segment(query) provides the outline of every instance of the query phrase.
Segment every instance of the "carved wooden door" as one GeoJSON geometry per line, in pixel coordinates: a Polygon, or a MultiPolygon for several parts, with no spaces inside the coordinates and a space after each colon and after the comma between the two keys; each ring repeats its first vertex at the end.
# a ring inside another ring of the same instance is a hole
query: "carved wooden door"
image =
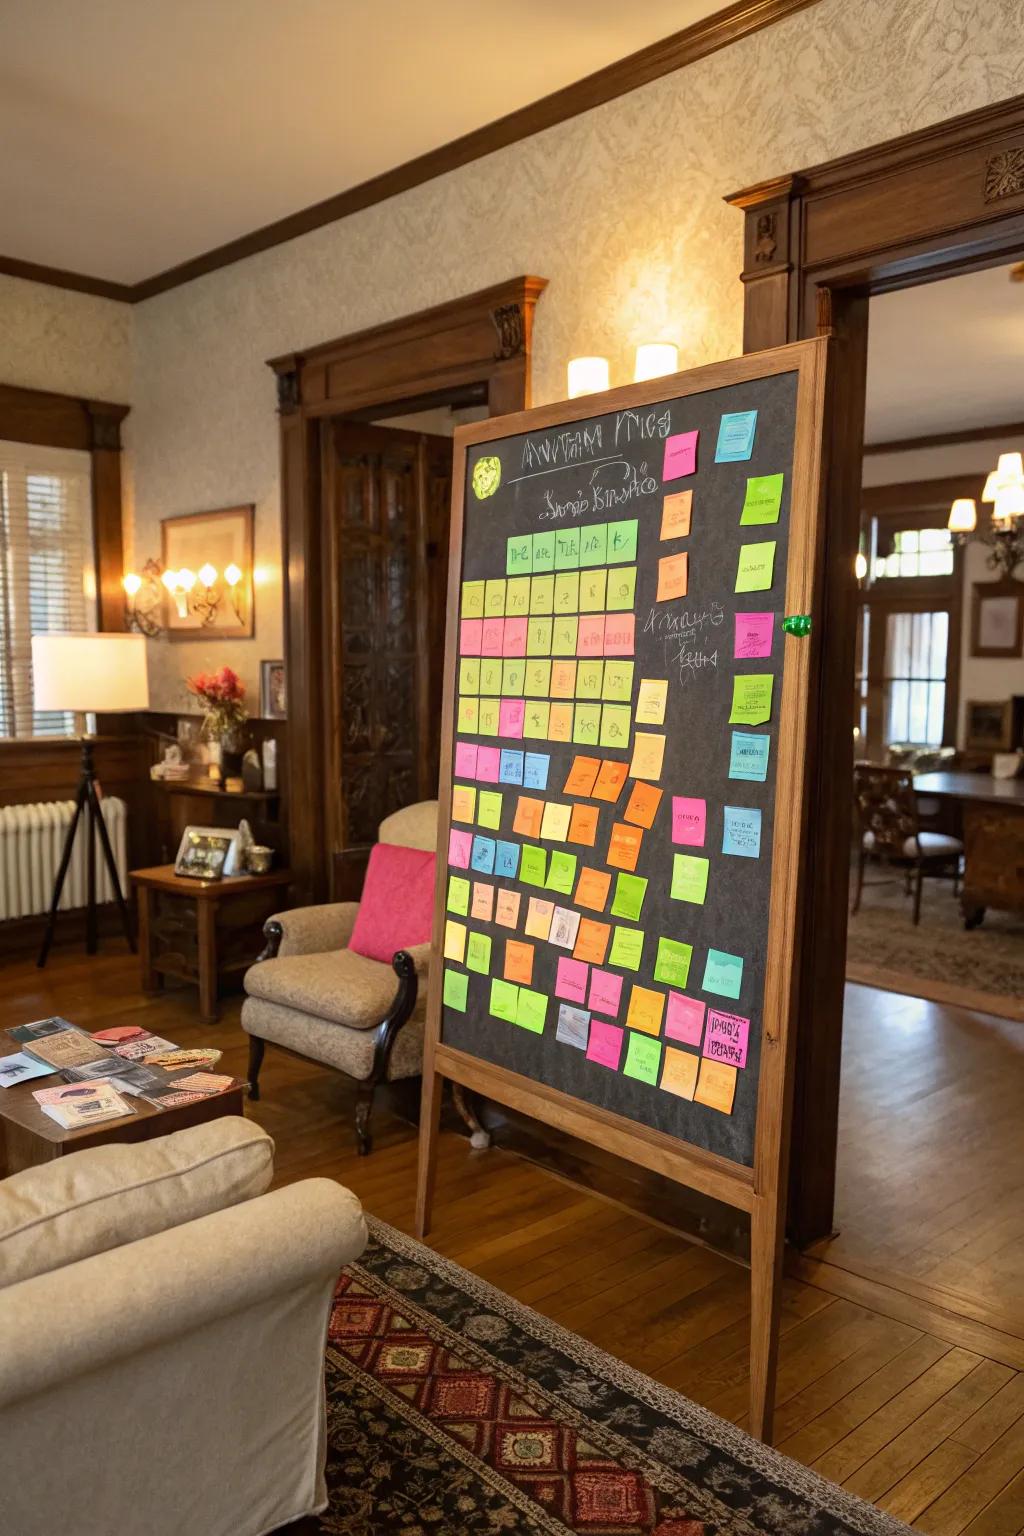
{"type": "Polygon", "coordinates": [[[326,523],[325,636],[329,685],[326,780],[327,813],[332,891],[336,899],[357,896],[370,846],[376,841],[379,822],[392,811],[437,793],[452,446],[451,439],[337,420],[323,431],[322,483],[326,523]]]}

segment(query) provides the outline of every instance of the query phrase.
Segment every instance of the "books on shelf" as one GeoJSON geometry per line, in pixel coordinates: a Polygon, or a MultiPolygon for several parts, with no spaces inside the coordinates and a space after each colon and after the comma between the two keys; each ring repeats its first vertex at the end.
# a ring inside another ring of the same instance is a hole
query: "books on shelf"
{"type": "Polygon", "coordinates": [[[65,1129],[74,1129],[133,1114],[133,1109],[107,1079],[92,1079],[34,1091],[33,1095],[43,1112],[65,1129]]]}

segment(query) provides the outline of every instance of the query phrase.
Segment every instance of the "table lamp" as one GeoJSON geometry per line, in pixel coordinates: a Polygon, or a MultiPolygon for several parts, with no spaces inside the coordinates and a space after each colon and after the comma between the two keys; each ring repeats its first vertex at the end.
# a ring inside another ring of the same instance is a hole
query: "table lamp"
{"type": "Polygon", "coordinates": [[[58,907],[70,862],[79,820],[85,812],[87,844],[86,952],[93,955],[97,949],[96,858],[97,834],[131,951],[136,950],[128,910],[120,885],[107,830],[100,808],[100,793],[93,758],[94,738],[85,732],[85,714],[123,712],[148,708],[149,701],[145,638],[140,634],[45,634],[32,636],[33,691],[35,711],[73,711],[81,741],[81,765],[73,818],[69,827],[55,881],[47,925],[37,963],[40,968],[45,966],[55,931],[58,907]]]}

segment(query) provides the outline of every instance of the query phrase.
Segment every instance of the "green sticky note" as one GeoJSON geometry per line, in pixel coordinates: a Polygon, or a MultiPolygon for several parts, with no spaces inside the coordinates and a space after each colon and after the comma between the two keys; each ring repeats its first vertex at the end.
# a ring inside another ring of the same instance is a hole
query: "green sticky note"
{"type": "Polygon", "coordinates": [[[580,529],[581,536],[579,564],[583,567],[605,565],[607,558],[607,542],[608,524],[597,524],[580,529]]]}
{"type": "Polygon", "coordinates": [[[487,791],[480,789],[478,796],[477,815],[478,825],[496,830],[500,828],[502,809],[502,793],[495,791],[487,791]]]}
{"type": "Polygon", "coordinates": [[[514,1024],[517,1018],[519,998],[519,987],[500,978],[494,978],[491,982],[489,1005],[489,1011],[492,1016],[514,1024]]]}
{"type": "Polygon", "coordinates": [[[530,739],[547,739],[550,708],[548,700],[531,699],[526,706],[523,727],[523,737],[530,739]]]}
{"type": "Polygon", "coordinates": [[[580,530],[577,526],[555,530],[555,546],[554,569],[559,570],[578,569],[580,561],[580,530]]]}
{"type": "Polygon", "coordinates": [[[687,984],[693,950],[690,944],[660,936],[654,973],[655,979],[669,985],[684,988],[687,984]]]}
{"type": "Polygon", "coordinates": [[[603,660],[581,659],[577,668],[575,693],[578,698],[589,699],[597,699],[601,697],[604,668],[603,660]]]}
{"type": "Polygon", "coordinates": [[[626,1058],[623,1069],[624,1075],[643,1081],[657,1087],[662,1051],[662,1046],[660,1041],[630,1029],[626,1058]]]}
{"type": "Polygon", "coordinates": [[[736,593],[742,593],[768,590],[772,587],[774,558],[776,546],[775,541],[742,545],[740,549],[735,588],[736,593]]]}
{"type": "Polygon", "coordinates": [[[680,854],[673,854],[673,870],[670,894],[672,898],[703,905],[706,897],[709,868],[709,860],[704,857],[680,854]]]}
{"type": "Polygon", "coordinates": [[[743,961],[741,957],[709,948],[701,989],[735,1000],[739,999],[742,984],[743,968],[743,961]]]}
{"type": "Polygon", "coordinates": [[[509,579],[506,584],[505,614],[510,616],[525,617],[529,613],[531,594],[531,579],[527,575],[509,579]]]}
{"type": "Polygon", "coordinates": [[[605,567],[586,571],[580,573],[579,606],[581,612],[600,612],[605,610],[606,602],[608,571],[605,567]]]}
{"type": "Polygon", "coordinates": [[[575,657],[577,648],[578,617],[574,614],[555,618],[552,626],[551,655],[557,657],[575,657]]]}
{"type": "Polygon", "coordinates": [[[629,705],[605,703],[602,709],[602,719],[599,743],[602,747],[625,748],[629,745],[631,724],[631,715],[629,705]]]}
{"type": "Polygon", "coordinates": [[[507,541],[507,552],[506,571],[508,576],[516,576],[529,573],[533,570],[532,547],[532,535],[528,533],[509,537],[507,541]]]}
{"type": "Polygon", "coordinates": [[[740,520],[741,525],[756,525],[777,523],[779,518],[784,477],[782,473],[748,478],[746,492],[740,520]]]}
{"type": "Polygon", "coordinates": [[[641,962],[644,940],[644,934],[642,930],[618,926],[614,926],[612,942],[609,958],[609,964],[638,972],[641,962]]]}
{"type": "Polygon", "coordinates": [[[639,920],[648,883],[648,879],[624,872],[619,872],[616,876],[615,889],[611,909],[612,915],[635,921],[639,920]]]}
{"type": "Polygon", "coordinates": [[[554,532],[545,532],[532,534],[532,570],[534,574],[554,571],[555,537],[554,532]]]}
{"type": "Polygon", "coordinates": [[[577,744],[595,745],[599,742],[601,711],[601,704],[577,704],[575,709],[573,729],[573,742],[577,744]]]}
{"type": "Polygon", "coordinates": [[[447,894],[447,909],[452,912],[463,915],[468,915],[470,896],[470,880],[452,874],[449,878],[447,894]]]}
{"type": "Polygon", "coordinates": [[[465,960],[467,969],[483,974],[487,974],[490,968],[491,952],[491,939],[488,935],[477,932],[469,932],[465,960]]]}
{"type": "Polygon", "coordinates": [[[481,665],[480,658],[465,657],[460,660],[459,681],[459,693],[464,694],[479,694],[481,665]]]}
{"type": "Polygon", "coordinates": [[[507,658],[503,661],[501,689],[503,695],[523,696],[526,670],[525,660],[521,658],[507,658]]]}
{"type": "Polygon", "coordinates": [[[608,611],[621,611],[633,609],[635,596],[636,568],[635,565],[611,570],[608,576],[606,604],[608,611]]]}
{"type": "Polygon", "coordinates": [[[578,570],[558,573],[554,578],[553,609],[555,614],[577,613],[579,607],[579,590],[580,580],[578,570]]]}
{"type": "Polygon", "coordinates": [[[520,1026],[538,1034],[544,1031],[548,999],[545,994],[526,987],[519,987],[518,992],[518,1009],[515,1021],[520,1026]]]}
{"type": "Polygon", "coordinates": [[[489,696],[494,696],[500,694],[502,690],[503,669],[501,658],[493,658],[489,657],[480,659],[480,693],[489,696]]]}
{"type": "Polygon", "coordinates": [[[532,617],[528,620],[527,635],[527,656],[547,656],[551,654],[552,621],[551,617],[532,617]]]}
{"type": "Polygon", "coordinates": [[[732,705],[729,719],[730,723],[754,725],[762,724],[770,720],[772,706],[773,676],[769,674],[735,674],[733,681],[732,705]]]}
{"type": "Polygon", "coordinates": [[[553,613],[554,575],[534,575],[531,581],[529,611],[530,615],[545,615],[553,613]]]}
{"type": "Polygon", "coordinates": [[[443,1001],[446,1006],[462,1012],[466,1012],[468,989],[468,975],[446,967],[444,972],[443,995],[443,1001]]]}
{"type": "Polygon", "coordinates": [[[628,563],[635,562],[637,557],[637,541],[638,519],[609,522],[607,537],[607,560],[609,564],[628,563]]]}
{"type": "Polygon", "coordinates": [[[631,660],[627,661],[610,659],[605,663],[602,698],[607,701],[631,701],[635,663],[631,660]]]}
{"type": "Polygon", "coordinates": [[[543,887],[546,882],[546,874],[547,858],[545,849],[534,845],[524,845],[522,849],[519,873],[519,880],[523,883],[543,887]]]}
{"type": "Polygon", "coordinates": [[[548,888],[564,894],[571,894],[574,886],[577,863],[576,855],[554,849],[551,853],[546,884],[548,888]]]}
{"type": "Polygon", "coordinates": [[[525,695],[532,698],[546,698],[550,691],[551,661],[546,660],[531,660],[526,664],[524,691],[525,695]]]}

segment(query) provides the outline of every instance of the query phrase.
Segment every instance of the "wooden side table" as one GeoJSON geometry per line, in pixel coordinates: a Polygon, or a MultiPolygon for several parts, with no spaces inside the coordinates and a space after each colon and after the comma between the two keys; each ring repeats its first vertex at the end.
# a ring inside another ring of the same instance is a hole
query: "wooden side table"
{"type": "Polygon", "coordinates": [[[218,979],[245,971],[257,955],[263,922],[283,905],[291,874],[287,869],[264,875],[233,876],[211,882],[178,876],[170,864],[132,871],[129,877],[137,892],[142,991],[158,991],[166,974],[199,984],[200,1017],[207,1023],[218,1019],[218,979]]]}

